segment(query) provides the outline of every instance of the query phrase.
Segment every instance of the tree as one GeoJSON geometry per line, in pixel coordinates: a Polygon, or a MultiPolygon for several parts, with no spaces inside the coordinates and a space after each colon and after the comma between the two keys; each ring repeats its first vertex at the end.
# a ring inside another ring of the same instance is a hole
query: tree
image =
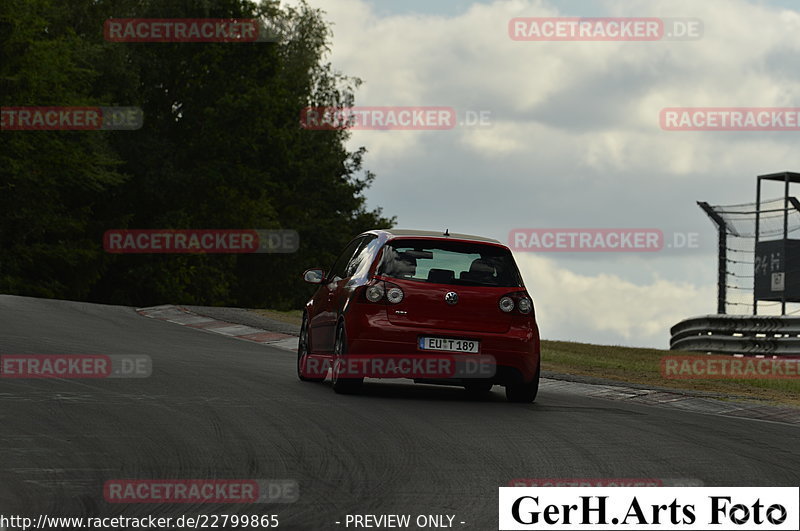
{"type": "MultiPolygon", "coordinates": [[[[1,131],[0,136],[0,218],[0,290],[11,293],[79,299],[85,297],[102,273],[103,253],[93,236],[103,222],[94,214],[107,193],[124,183],[125,177],[118,169],[122,162],[110,145],[108,133],[96,131],[1,131]]],[[[49,0],[5,0],[0,9],[0,102],[1,106],[95,105],[101,102],[93,87],[100,74],[93,64],[103,47],[86,41],[63,19],[67,11],[59,2],[49,0]]]]}
{"type": "MultiPolygon", "coordinates": [[[[281,8],[277,2],[254,3],[246,0],[73,1],[70,9],[54,10],[47,0],[36,0],[43,8],[37,14],[45,24],[63,26],[76,58],[92,60],[85,82],[75,84],[68,74],[61,80],[86,101],[141,106],[146,121],[139,131],[74,132],[75,141],[66,148],[72,158],[88,139],[98,144],[92,154],[107,165],[101,179],[82,164],[85,154],[76,160],[76,178],[82,182],[98,182],[92,195],[69,186],[55,194],[83,201],[83,219],[74,211],[64,213],[73,224],[74,238],[84,243],[83,255],[64,248],[53,265],[84,255],[82,291],[70,291],[73,280],[53,270],[14,268],[19,282],[1,287],[11,292],[27,293],[42,280],[57,282],[46,296],[86,297],[96,301],[141,305],[169,302],[297,308],[309,292],[299,279],[305,265],[329,264],[350,237],[369,228],[391,226],[393,219],[382,218],[380,210],[367,211],[363,193],[375,176],[362,170],[364,150],[346,151],[347,131],[311,131],[300,128],[299,119],[302,107],[351,105],[359,80],[337,75],[324,60],[331,36],[320,12],[303,4],[297,8],[281,8]],[[293,255],[104,255],[100,246],[104,230],[114,228],[291,228],[301,233],[301,249],[293,255]],[[281,29],[282,39],[276,43],[108,43],[103,40],[102,23],[109,16],[151,18],[260,18],[281,29]]],[[[54,245],[35,238],[15,243],[12,262],[22,264],[16,255],[39,243],[56,256],[54,245]]],[[[65,134],[61,132],[2,132],[32,147],[40,136],[65,134]]],[[[29,218],[42,216],[38,204],[28,198],[23,203],[29,218]]],[[[39,45],[40,34],[14,35],[17,42],[39,45]]],[[[26,66],[40,78],[48,72],[26,66]]],[[[14,169],[7,182],[21,177],[14,169]]]]}

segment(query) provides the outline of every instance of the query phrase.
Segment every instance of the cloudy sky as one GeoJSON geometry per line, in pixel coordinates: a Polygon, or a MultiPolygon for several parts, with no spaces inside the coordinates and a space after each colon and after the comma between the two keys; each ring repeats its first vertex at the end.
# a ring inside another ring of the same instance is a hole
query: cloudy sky
{"type": "MultiPolygon", "coordinates": [[[[554,0],[310,0],[312,6],[325,10],[335,32],[330,60],[336,70],[365,80],[355,97],[357,106],[445,106],[455,108],[461,120],[467,111],[490,113],[491,126],[463,126],[444,131],[354,131],[349,147],[367,147],[366,167],[378,175],[368,201],[398,218],[398,227],[445,230],[490,236],[507,243],[512,228],[649,228],[662,230],[668,243],[675,233],[697,233],[700,245],[691,249],[668,249],[655,253],[514,253],[533,297],[543,338],[636,346],[668,347],[669,327],[685,317],[716,312],[716,235],[712,224],[695,203],[700,200],[716,204],[743,203],[755,200],[755,175],[800,169],[800,132],[703,132],[665,131],[659,125],[659,112],[666,107],[800,107],[800,7],[796,1],[738,0],[628,0],[624,1],[554,0]],[[511,40],[508,33],[509,20],[516,17],[669,17],[701,19],[703,38],[683,41],[635,42],[540,42],[511,40]]],[[[775,184],[764,193],[768,197],[780,197],[782,188],[775,184]]]]}

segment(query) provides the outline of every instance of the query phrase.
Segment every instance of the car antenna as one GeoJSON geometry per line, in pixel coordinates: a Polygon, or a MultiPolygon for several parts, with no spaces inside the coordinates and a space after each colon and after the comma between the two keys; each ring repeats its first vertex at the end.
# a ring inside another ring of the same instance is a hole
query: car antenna
{"type": "Polygon", "coordinates": [[[450,237],[448,236],[450,236],[449,232],[449,228],[448,230],[447,228],[444,234],[444,236],[450,237]]]}

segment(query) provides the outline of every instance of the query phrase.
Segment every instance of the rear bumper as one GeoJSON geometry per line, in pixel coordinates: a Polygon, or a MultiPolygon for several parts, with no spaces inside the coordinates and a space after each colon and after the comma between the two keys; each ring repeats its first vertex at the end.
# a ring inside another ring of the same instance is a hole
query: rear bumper
{"type": "Polygon", "coordinates": [[[445,355],[454,353],[424,350],[419,349],[419,336],[473,340],[480,342],[479,355],[493,357],[496,364],[495,376],[490,379],[493,383],[502,385],[529,382],[535,377],[540,363],[540,340],[537,326],[533,319],[525,319],[513,325],[505,333],[491,333],[394,325],[385,318],[385,312],[378,312],[367,315],[360,315],[352,311],[345,320],[348,343],[348,353],[357,355],[370,356],[391,355],[396,356],[445,355]]]}

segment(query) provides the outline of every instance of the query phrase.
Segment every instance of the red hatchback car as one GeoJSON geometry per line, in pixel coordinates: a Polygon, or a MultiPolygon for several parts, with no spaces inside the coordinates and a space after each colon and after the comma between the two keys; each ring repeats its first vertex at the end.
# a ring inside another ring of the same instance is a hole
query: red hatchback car
{"type": "Polygon", "coordinates": [[[362,234],[352,240],[329,270],[311,269],[304,272],[304,281],[321,285],[305,307],[298,347],[297,374],[302,381],[323,381],[330,367],[334,391],[341,393],[357,392],[365,377],[376,377],[374,362],[370,370],[354,371],[353,367],[365,367],[364,361],[380,362],[380,369],[404,368],[407,372],[378,371],[377,377],[409,377],[416,382],[463,386],[472,394],[488,393],[495,384],[505,386],[507,399],[513,402],[534,402],[538,391],[540,368],[540,340],[532,303],[510,250],[496,240],[475,236],[425,231],[397,230],[373,230],[362,234]]]}

